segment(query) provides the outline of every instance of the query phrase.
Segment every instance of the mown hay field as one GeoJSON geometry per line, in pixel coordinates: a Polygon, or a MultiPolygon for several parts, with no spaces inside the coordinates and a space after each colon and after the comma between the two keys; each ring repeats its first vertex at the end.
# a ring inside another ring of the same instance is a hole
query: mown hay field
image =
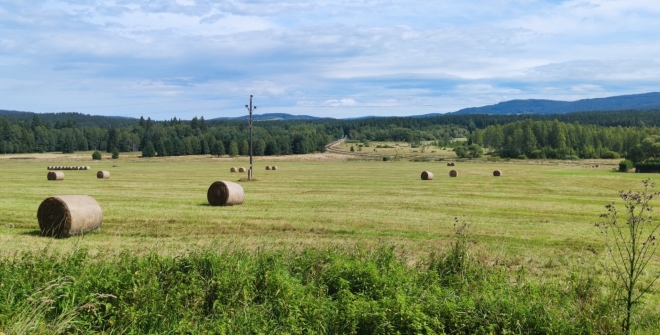
{"type": "Polygon", "coordinates": [[[562,258],[588,254],[591,247],[602,251],[602,238],[594,224],[607,203],[617,200],[618,190],[640,189],[642,180],[650,175],[617,173],[612,170],[616,162],[602,162],[599,168],[559,162],[459,162],[453,167],[446,166],[446,162],[426,162],[355,160],[315,160],[293,157],[268,159],[261,157],[255,161],[254,182],[239,182],[245,190],[245,202],[238,207],[209,207],[206,197],[208,187],[217,180],[237,181],[248,174],[230,173],[230,166],[248,166],[246,158],[214,159],[207,157],[180,158],[176,160],[146,159],[124,156],[117,160],[92,161],[81,154],[78,162],[59,162],[56,155],[31,155],[32,159],[0,159],[0,209],[0,245],[3,258],[23,250],[66,250],[83,247],[93,250],[127,250],[178,253],[189,248],[238,244],[247,248],[289,246],[378,246],[391,243],[410,255],[425,254],[450,243],[456,218],[470,224],[475,246],[491,255],[507,255],[536,268],[560,262],[562,258]],[[40,237],[36,214],[40,203],[49,196],[84,193],[97,200],[103,210],[102,229],[79,237],[60,240],[40,237]],[[63,181],[48,181],[46,166],[67,165],[90,165],[93,169],[85,171],[67,171],[63,181]],[[435,173],[434,181],[424,181],[418,177],[425,170],[435,173]],[[98,170],[110,171],[111,179],[96,179],[98,170]],[[277,160],[278,171],[265,171],[265,165],[271,165],[277,160]],[[458,170],[458,178],[449,178],[450,169],[458,170]],[[503,177],[492,177],[495,169],[502,170],[503,177]]]}

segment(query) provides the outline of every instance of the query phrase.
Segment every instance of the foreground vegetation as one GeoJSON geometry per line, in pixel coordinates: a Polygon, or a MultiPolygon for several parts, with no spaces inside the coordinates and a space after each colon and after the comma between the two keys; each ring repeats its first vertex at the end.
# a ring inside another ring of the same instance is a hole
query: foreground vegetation
{"type": "MultiPolygon", "coordinates": [[[[412,265],[400,259],[392,248],[340,250],[334,249],[315,249],[270,251],[212,250],[193,251],[182,257],[161,256],[156,254],[137,256],[128,251],[116,257],[92,256],[85,250],[78,250],[71,254],[22,253],[0,261],[0,295],[6,302],[0,306],[0,328],[9,334],[60,333],[93,333],[170,334],[193,333],[249,334],[567,334],[618,333],[621,312],[613,304],[614,295],[593,271],[576,271],[559,279],[543,281],[529,281],[523,268],[513,272],[501,267],[492,267],[474,262],[459,238],[454,248],[445,253],[432,255],[412,265]]],[[[635,318],[638,330],[651,333],[660,328],[656,312],[647,309],[635,318]]]]}

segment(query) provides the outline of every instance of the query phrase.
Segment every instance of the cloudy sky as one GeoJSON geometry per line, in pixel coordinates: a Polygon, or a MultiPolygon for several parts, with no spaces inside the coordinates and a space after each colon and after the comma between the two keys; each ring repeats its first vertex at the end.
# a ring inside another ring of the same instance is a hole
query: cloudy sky
{"type": "Polygon", "coordinates": [[[82,0],[76,1],[0,0],[0,109],[42,112],[79,112],[87,114],[146,117],[156,119],[233,116],[245,115],[250,93],[254,95],[258,113],[288,113],[341,118],[368,115],[410,115],[450,111],[515,99],[545,99],[568,100],[660,91],[660,4],[655,0],[592,0],[588,1],[482,0],[453,1],[357,0],[290,0],[286,1],[246,0],[209,1],[205,0],[82,0]]]}

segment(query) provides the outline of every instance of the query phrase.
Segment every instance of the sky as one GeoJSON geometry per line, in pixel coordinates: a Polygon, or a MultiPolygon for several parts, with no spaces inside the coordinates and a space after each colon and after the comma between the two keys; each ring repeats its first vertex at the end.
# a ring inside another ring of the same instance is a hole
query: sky
{"type": "Polygon", "coordinates": [[[156,120],[202,116],[206,119],[247,115],[248,96],[253,95],[257,114],[276,113],[341,118],[365,116],[398,116],[443,113],[516,99],[573,100],[660,91],[660,4],[655,0],[592,0],[588,1],[482,0],[449,1],[359,0],[290,0],[286,1],[246,0],[209,1],[205,0],[82,0],[76,1],[0,0],[0,109],[43,113],[70,112],[98,115],[152,118],[156,120]]]}

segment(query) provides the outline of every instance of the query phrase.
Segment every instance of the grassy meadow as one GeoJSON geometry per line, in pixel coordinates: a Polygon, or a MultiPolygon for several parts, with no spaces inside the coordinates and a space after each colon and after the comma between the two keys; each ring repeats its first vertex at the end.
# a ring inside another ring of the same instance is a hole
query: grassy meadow
{"type": "MultiPolygon", "coordinates": [[[[0,274],[14,279],[11,289],[0,283],[0,296],[5,293],[10,304],[0,308],[0,330],[8,334],[48,332],[92,333],[97,332],[170,333],[416,333],[499,334],[508,333],[561,334],[617,333],[612,300],[600,262],[604,261],[603,240],[594,224],[608,203],[618,200],[618,190],[639,190],[646,175],[614,172],[618,161],[458,161],[453,168],[440,161],[418,162],[399,160],[386,161],[333,154],[255,158],[254,181],[239,181],[246,173],[230,173],[230,167],[249,167],[247,158],[213,158],[209,156],[150,158],[123,153],[118,160],[91,161],[91,152],[68,155],[46,154],[0,156],[0,246],[0,274]],[[36,213],[40,203],[50,195],[85,194],[96,198],[104,212],[102,229],[79,237],[55,239],[40,237],[36,213]],[[238,181],[245,190],[245,204],[231,207],[209,207],[205,191],[216,180],[238,181]],[[470,257],[479,266],[470,270],[455,253],[457,224],[470,224],[466,242],[470,257]],[[64,181],[47,181],[47,165],[90,165],[90,171],[65,171],[64,181]],[[62,297],[46,307],[27,303],[47,293],[43,287],[52,288],[62,297]],[[434,181],[422,181],[420,175],[425,169],[434,173],[434,181]],[[109,170],[111,179],[96,179],[98,170],[109,170]],[[265,165],[277,165],[278,171],[265,171],[265,165]],[[449,178],[450,169],[458,170],[458,178],[449,178]],[[495,169],[502,170],[502,177],[492,177],[495,169]],[[20,327],[7,328],[13,323],[25,325],[20,327]]],[[[640,332],[652,334],[660,323],[655,312],[659,298],[650,296],[638,321],[640,332]]]]}
{"type": "Polygon", "coordinates": [[[531,262],[543,262],[557,255],[580,253],[589,246],[598,247],[601,242],[594,225],[605,204],[616,200],[618,190],[638,189],[646,175],[614,173],[612,162],[593,169],[590,165],[520,162],[459,162],[452,168],[441,162],[430,162],[343,160],[296,160],[296,156],[278,161],[258,158],[254,165],[256,182],[240,182],[245,191],[245,204],[232,207],[212,207],[207,204],[206,192],[211,183],[217,180],[237,181],[247,174],[230,173],[230,166],[249,166],[247,159],[182,158],[166,160],[124,156],[117,160],[93,161],[81,155],[80,160],[60,161],[53,159],[0,159],[1,192],[0,243],[5,246],[3,253],[44,248],[65,249],[72,246],[143,249],[156,246],[159,252],[177,252],[188,246],[234,243],[250,246],[277,245],[396,244],[413,254],[426,253],[432,248],[445,243],[457,218],[470,224],[476,241],[487,250],[529,257],[531,262]],[[56,240],[39,237],[36,212],[40,202],[51,195],[84,194],[94,197],[103,209],[104,219],[101,230],[76,238],[56,240]],[[65,171],[65,181],[46,181],[47,165],[91,165],[90,171],[65,171]],[[436,175],[433,181],[422,181],[419,174],[427,169],[436,175]],[[111,179],[99,180],[94,174],[99,170],[110,170],[111,179]],[[278,165],[278,171],[265,171],[265,165],[278,165]],[[450,168],[458,171],[458,178],[448,178],[450,168]],[[503,177],[492,177],[494,169],[502,169],[503,177]]]}

